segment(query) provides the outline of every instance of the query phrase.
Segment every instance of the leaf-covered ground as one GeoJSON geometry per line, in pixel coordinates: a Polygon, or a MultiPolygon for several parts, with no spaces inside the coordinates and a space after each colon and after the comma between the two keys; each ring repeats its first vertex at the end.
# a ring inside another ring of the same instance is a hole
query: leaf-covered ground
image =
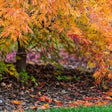
{"type": "Polygon", "coordinates": [[[5,110],[9,111],[18,110],[18,109],[22,111],[24,110],[31,109],[42,109],[54,107],[66,106],[75,106],[73,107],[79,106],[104,105],[111,104],[112,100],[112,96],[111,87],[107,91],[102,91],[95,87],[94,83],[94,79],[92,76],[92,72],[86,72],[88,71],[82,72],[80,71],[73,66],[77,65],[74,63],[82,63],[82,61],[80,60],[72,61],[76,59],[74,58],[70,58],[70,56],[64,55],[68,57],[63,57],[64,59],[60,62],[64,65],[66,65],[66,69],[65,67],[61,72],[61,74],[62,75],[58,76],[59,69],[58,69],[50,64],[45,65],[41,64],[36,65],[30,64],[27,65],[27,70],[28,74],[35,77],[38,83],[38,86],[36,86],[30,81],[28,81],[28,85],[24,85],[23,87],[20,87],[19,84],[13,76],[9,76],[5,74],[3,77],[3,79],[0,83],[0,111],[5,110]],[[67,67],[68,64],[69,67],[67,67]],[[71,69],[70,67],[71,64],[71,69]]]}

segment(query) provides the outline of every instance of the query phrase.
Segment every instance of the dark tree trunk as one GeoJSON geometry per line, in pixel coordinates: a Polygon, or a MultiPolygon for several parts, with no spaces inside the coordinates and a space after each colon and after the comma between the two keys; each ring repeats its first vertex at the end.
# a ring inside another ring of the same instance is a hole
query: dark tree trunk
{"type": "Polygon", "coordinates": [[[31,0],[28,0],[28,4],[31,4],[31,0]]]}
{"type": "Polygon", "coordinates": [[[18,50],[16,56],[16,69],[18,73],[23,72],[23,70],[26,71],[26,56],[25,47],[21,46],[19,40],[18,41],[18,50]]]}

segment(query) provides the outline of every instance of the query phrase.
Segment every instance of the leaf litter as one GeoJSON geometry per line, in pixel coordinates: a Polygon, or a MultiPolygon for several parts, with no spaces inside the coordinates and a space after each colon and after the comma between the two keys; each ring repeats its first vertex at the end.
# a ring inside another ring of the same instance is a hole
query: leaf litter
{"type": "MultiPolygon", "coordinates": [[[[74,64],[73,57],[70,58],[70,56],[66,56],[66,57],[62,62],[62,64],[67,66],[71,65],[73,67],[65,67],[59,77],[55,74],[58,69],[54,66],[50,64],[46,65],[42,64],[27,64],[27,70],[28,74],[35,77],[37,82],[38,82],[38,86],[35,85],[29,81],[28,80],[28,85],[24,85],[22,88],[18,85],[21,84],[12,76],[9,77],[7,74],[4,74],[3,79],[0,83],[0,111],[9,111],[14,110],[15,112],[19,110],[24,111],[24,110],[33,109],[44,109],[48,108],[64,106],[66,107],[70,106],[74,107],[81,106],[89,106],[96,105],[98,106],[103,105],[112,104],[112,87],[105,91],[106,90],[99,90],[99,88],[95,87],[94,83],[94,79],[92,76],[93,72],[90,72],[86,71],[82,72],[78,69],[75,69],[74,64]]],[[[75,61],[80,64],[83,61],[80,59],[75,61]]],[[[63,58],[65,54],[61,54],[64,55],[63,58]]]]}

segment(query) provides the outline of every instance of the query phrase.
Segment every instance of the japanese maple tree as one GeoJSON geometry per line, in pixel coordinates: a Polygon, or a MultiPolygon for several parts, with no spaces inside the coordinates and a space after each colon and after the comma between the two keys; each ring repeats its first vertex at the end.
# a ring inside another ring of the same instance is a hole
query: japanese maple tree
{"type": "Polygon", "coordinates": [[[70,52],[83,57],[88,57],[88,66],[92,67],[96,67],[100,68],[94,74],[98,84],[106,75],[110,79],[112,79],[111,70],[108,68],[111,66],[111,62],[112,38],[111,40],[112,34],[112,30],[111,24],[112,16],[111,11],[112,13],[112,2],[109,0],[106,1],[104,0],[50,0],[0,0],[0,36],[1,42],[5,40],[5,45],[9,45],[9,50],[11,50],[11,44],[15,45],[17,49],[17,53],[16,66],[18,72],[20,72],[24,69],[26,69],[26,50],[30,47],[35,48],[38,52],[42,51],[43,55],[47,57],[50,55],[52,60],[58,54],[57,52],[59,49],[58,45],[62,44],[64,48],[70,52]]]}
{"type": "Polygon", "coordinates": [[[51,57],[54,57],[57,53],[56,49],[58,50],[57,46],[61,43],[68,50],[69,48],[69,51],[74,52],[74,46],[73,42],[71,38],[68,38],[68,34],[72,32],[73,33],[75,34],[75,31],[79,35],[81,35],[81,41],[83,41],[84,37],[82,37],[83,34],[80,29],[78,29],[74,21],[77,17],[77,11],[76,9],[75,11],[73,6],[72,8],[71,1],[67,0],[38,0],[40,1],[34,0],[7,0],[0,0],[0,25],[1,29],[0,38],[1,40],[5,40],[9,47],[9,50],[11,50],[11,45],[13,44],[15,45],[17,49],[17,53],[16,66],[18,72],[22,72],[23,69],[27,70],[26,69],[26,54],[25,49],[26,49],[30,46],[38,50],[42,49],[40,50],[45,54],[43,55],[48,57],[48,54],[51,54],[51,57]]]}
{"type": "Polygon", "coordinates": [[[107,82],[111,80],[112,79],[112,75],[111,68],[110,68],[112,65],[112,58],[111,54],[112,46],[112,38],[111,40],[112,34],[112,12],[112,2],[109,0],[82,0],[77,2],[77,6],[81,14],[81,16],[77,19],[75,21],[79,29],[80,28],[85,34],[85,38],[90,40],[89,41],[88,45],[89,46],[85,45],[85,50],[82,48],[83,55],[87,56],[89,61],[88,62],[88,66],[92,66],[91,67],[95,66],[98,68],[94,75],[95,79],[96,77],[96,84],[100,84],[100,82],[103,82],[104,84],[104,80],[107,82]]]}

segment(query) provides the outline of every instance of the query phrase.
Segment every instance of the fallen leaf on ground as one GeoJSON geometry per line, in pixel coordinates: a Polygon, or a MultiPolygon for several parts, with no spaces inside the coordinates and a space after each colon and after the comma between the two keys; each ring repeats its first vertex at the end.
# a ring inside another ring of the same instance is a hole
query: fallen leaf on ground
{"type": "Polygon", "coordinates": [[[26,88],[24,86],[20,89],[24,90],[26,88]]]}
{"type": "Polygon", "coordinates": [[[41,92],[39,90],[38,94],[41,95],[41,92]]]}
{"type": "Polygon", "coordinates": [[[30,95],[30,97],[34,98],[36,96],[34,95],[30,95]]]}
{"type": "Polygon", "coordinates": [[[74,106],[76,106],[83,105],[85,102],[86,101],[78,100],[74,102],[73,101],[74,106]]]}
{"type": "Polygon", "coordinates": [[[50,103],[52,103],[52,100],[50,98],[46,97],[45,100],[46,101],[50,103]]]}
{"type": "Polygon", "coordinates": [[[88,101],[89,101],[93,98],[91,97],[85,96],[87,97],[82,98],[88,101]]]}
{"type": "Polygon", "coordinates": [[[112,98],[110,96],[106,96],[105,99],[112,100],[112,98]]]}
{"type": "Polygon", "coordinates": [[[30,109],[35,109],[39,106],[35,105],[37,106],[31,106],[30,109]]]}
{"type": "Polygon", "coordinates": [[[109,91],[104,94],[106,94],[110,96],[112,96],[112,92],[109,91]]]}
{"type": "Polygon", "coordinates": [[[52,99],[49,98],[45,95],[44,95],[40,97],[36,96],[36,99],[40,101],[46,101],[50,103],[52,103],[52,99]]]}
{"type": "Polygon", "coordinates": [[[70,101],[66,103],[68,104],[66,105],[70,106],[74,106],[73,102],[70,101]]]}
{"type": "Polygon", "coordinates": [[[23,101],[12,100],[11,103],[14,104],[19,105],[23,103],[23,101]]]}
{"type": "Polygon", "coordinates": [[[45,104],[39,107],[42,109],[46,109],[50,107],[49,104],[45,104]]]}
{"type": "Polygon", "coordinates": [[[100,101],[96,102],[97,107],[98,106],[100,106],[110,103],[108,101],[100,101]]]}
{"type": "Polygon", "coordinates": [[[102,93],[102,91],[98,90],[97,91],[98,93],[102,93]]]}
{"type": "Polygon", "coordinates": [[[59,83],[63,86],[67,85],[64,83],[63,83],[59,83]]]}
{"type": "Polygon", "coordinates": [[[87,102],[87,100],[84,104],[85,107],[92,106],[95,104],[91,102],[87,102]]]}
{"type": "Polygon", "coordinates": [[[76,92],[73,94],[79,95],[80,97],[81,94],[76,92]]]}
{"type": "Polygon", "coordinates": [[[19,105],[17,110],[14,110],[14,112],[24,112],[24,110],[21,105],[19,105]]]}
{"type": "Polygon", "coordinates": [[[62,106],[64,104],[60,101],[55,100],[56,103],[60,106],[62,106]]]}

